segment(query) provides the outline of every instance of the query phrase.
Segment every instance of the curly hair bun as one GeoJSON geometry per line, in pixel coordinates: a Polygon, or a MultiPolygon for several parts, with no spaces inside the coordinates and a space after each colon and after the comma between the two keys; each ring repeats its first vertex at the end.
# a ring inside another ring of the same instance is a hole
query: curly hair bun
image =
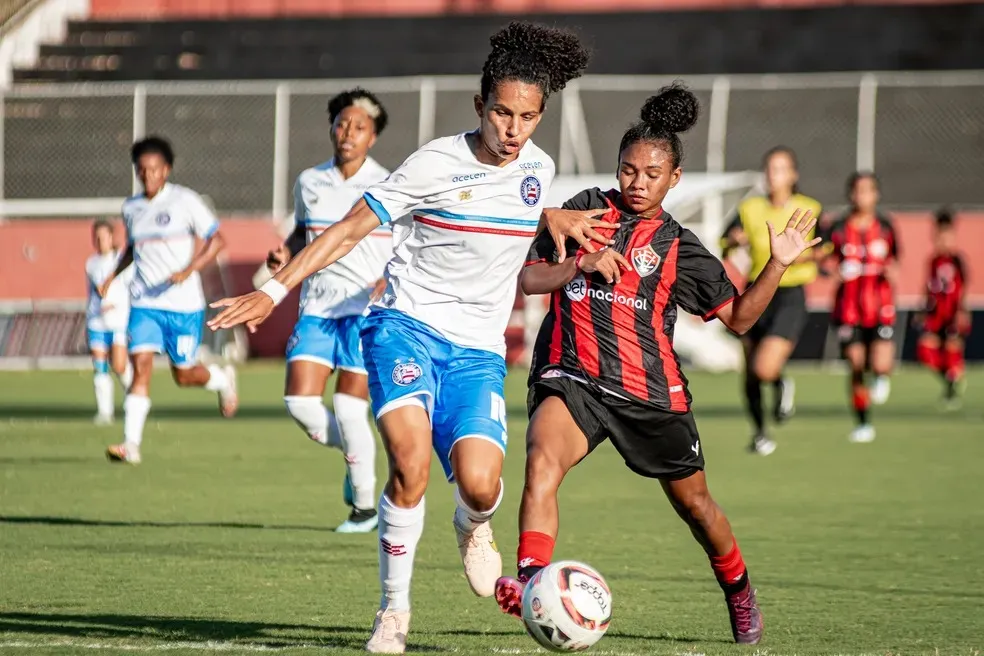
{"type": "Polygon", "coordinates": [[[682,82],[678,81],[668,86],[661,88],[657,94],[647,99],[641,110],[641,121],[654,130],[664,130],[674,134],[688,131],[696,124],[700,111],[699,100],[682,82]]]}

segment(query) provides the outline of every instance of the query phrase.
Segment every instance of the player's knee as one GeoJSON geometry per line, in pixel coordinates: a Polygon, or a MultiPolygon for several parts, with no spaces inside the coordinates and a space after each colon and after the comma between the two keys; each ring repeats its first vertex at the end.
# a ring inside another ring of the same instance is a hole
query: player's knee
{"type": "Polygon", "coordinates": [[[526,474],[526,481],[525,490],[534,496],[547,496],[555,494],[558,489],[565,474],[563,466],[558,458],[547,450],[536,445],[532,445],[527,449],[526,474]]]}
{"type": "Polygon", "coordinates": [[[177,367],[172,367],[172,376],[175,383],[179,386],[183,387],[195,385],[196,381],[193,371],[189,368],[177,367]]]}
{"type": "Polygon", "coordinates": [[[394,503],[400,507],[409,508],[417,506],[423,497],[428,484],[430,464],[429,459],[409,460],[402,462],[393,462],[391,468],[390,483],[387,490],[387,494],[394,503]]]}
{"type": "Polygon", "coordinates": [[[463,468],[455,473],[455,480],[461,497],[469,507],[479,511],[486,511],[494,507],[499,498],[500,478],[499,473],[488,467],[473,466],[463,468]]]}
{"type": "Polygon", "coordinates": [[[126,370],[126,359],[115,359],[111,364],[112,370],[115,374],[119,375],[123,375],[126,370]]]}
{"type": "Polygon", "coordinates": [[[771,382],[777,380],[780,375],[780,368],[776,366],[771,362],[765,361],[759,357],[753,364],[753,374],[756,379],[766,382],[771,382]]]}

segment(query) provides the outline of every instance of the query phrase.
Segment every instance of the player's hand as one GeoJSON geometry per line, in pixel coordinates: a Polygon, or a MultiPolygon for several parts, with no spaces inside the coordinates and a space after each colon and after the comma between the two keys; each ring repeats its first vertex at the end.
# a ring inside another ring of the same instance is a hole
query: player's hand
{"type": "Polygon", "coordinates": [[[183,282],[189,278],[193,272],[191,269],[187,269],[174,273],[169,279],[170,284],[179,284],[183,282]]]}
{"type": "Polygon", "coordinates": [[[956,317],[956,325],[961,334],[968,334],[971,327],[971,313],[967,310],[958,310],[956,317]]]}
{"type": "Polygon", "coordinates": [[[577,265],[580,270],[587,273],[599,272],[605,278],[608,283],[620,283],[622,271],[631,271],[631,267],[628,261],[617,251],[603,247],[603,250],[593,253],[581,254],[577,261],[577,265]]]}
{"type": "Polygon", "coordinates": [[[115,305],[102,303],[100,306],[100,314],[106,314],[115,309],[115,305]]]}
{"type": "Polygon", "coordinates": [[[231,298],[224,298],[209,304],[213,308],[225,307],[226,308],[215,317],[206,323],[211,330],[227,329],[244,323],[251,333],[255,333],[258,325],[264,321],[272,312],[275,306],[272,298],[263,291],[255,291],[242,296],[231,298]]]}
{"type": "Polygon", "coordinates": [[[98,295],[101,299],[105,298],[112,283],[114,279],[114,275],[110,275],[102,284],[98,286],[96,290],[98,295]]]}
{"type": "Polygon", "coordinates": [[[374,303],[380,300],[387,289],[388,283],[385,278],[380,278],[375,284],[370,294],[370,301],[374,303]]]}
{"type": "Polygon", "coordinates": [[[772,224],[767,223],[770,240],[771,258],[786,268],[795,261],[804,251],[821,243],[823,238],[817,237],[808,241],[809,235],[816,225],[817,221],[810,210],[804,211],[797,209],[792,215],[785,228],[777,234],[772,224]]]}
{"type": "Polygon", "coordinates": [[[585,211],[556,209],[544,209],[543,214],[547,229],[553,238],[558,256],[558,263],[563,263],[566,258],[566,238],[574,238],[582,248],[589,253],[597,252],[591,242],[593,241],[604,246],[612,245],[615,241],[600,234],[594,229],[616,229],[620,223],[610,223],[599,219],[606,213],[602,210],[589,210],[585,211]]]}
{"type": "Polygon", "coordinates": [[[286,244],[282,244],[274,250],[269,251],[266,262],[267,269],[273,274],[277,273],[291,260],[291,253],[286,244]]]}

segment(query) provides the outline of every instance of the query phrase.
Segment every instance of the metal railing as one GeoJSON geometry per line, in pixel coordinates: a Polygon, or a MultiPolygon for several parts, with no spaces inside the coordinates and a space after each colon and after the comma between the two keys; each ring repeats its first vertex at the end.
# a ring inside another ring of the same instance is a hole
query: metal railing
{"type": "MultiPolygon", "coordinates": [[[[479,80],[471,77],[413,77],[364,80],[23,85],[4,94],[0,156],[0,216],[99,214],[109,205],[96,200],[112,198],[111,214],[135,187],[127,151],[133,139],[155,132],[173,140],[177,154],[175,177],[209,194],[221,212],[282,216],[288,211],[292,179],[303,169],[330,156],[331,146],[325,109],[330,95],[359,84],[379,94],[392,118],[374,151],[375,157],[392,169],[418,146],[436,136],[464,131],[477,125],[472,102],[479,80]]],[[[703,112],[697,126],[684,136],[686,170],[711,172],[755,170],[765,149],[782,142],[794,148],[800,156],[802,188],[827,204],[842,204],[844,179],[856,168],[874,168],[882,175],[884,200],[894,207],[929,207],[944,203],[984,207],[984,71],[933,73],[887,73],[755,76],[697,76],[684,78],[701,100],[703,112]]],[[[641,103],[671,77],[589,76],[576,81],[549,103],[535,141],[556,159],[561,174],[614,172],[617,143],[623,130],[637,117],[641,103]]]]}

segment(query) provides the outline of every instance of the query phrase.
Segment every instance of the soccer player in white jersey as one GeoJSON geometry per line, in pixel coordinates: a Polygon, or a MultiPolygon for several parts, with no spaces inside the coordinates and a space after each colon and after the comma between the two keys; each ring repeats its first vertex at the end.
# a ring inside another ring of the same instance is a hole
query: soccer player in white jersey
{"type": "MultiPolygon", "coordinates": [[[[362,354],[360,335],[373,294],[381,294],[385,283],[382,276],[393,251],[391,227],[381,225],[342,259],[303,281],[299,318],[287,345],[287,371],[284,394],[287,412],[314,442],[343,450],[347,468],[343,489],[344,502],[352,508],[348,519],[335,530],[343,533],[370,532],[377,527],[375,484],[375,439],[368,418],[368,380],[362,354]],[[326,408],[322,399],[328,379],[337,368],[338,376],[333,402],[334,413],[326,408]]],[[[269,254],[267,266],[274,275],[302,248],[333,224],[338,222],[371,186],[385,179],[390,172],[367,155],[387,123],[387,113],[377,98],[368,91],[358,88],[341,93],[330,100],[327,111],[332,122],[333,159],[300,173],[294,187],[294,231],[283,245],[269,254]]]]}
{"type": "Polygon", "coordinates": [[[115,245],[113,225],[106,220],[97,220],[92,227],[93,244],[97,252],[89,257],[85,265],[87,292],[86,325],[88,346],[92,357],[94,372],[93,382],[97,408],[97,413],[94,420],[97,425],[108,425],[114,422],[114,386],[110,371],[116,374],[125,392],[129,387],[132,380],[132,369],[127,358],[126,341],[126,331],[129,309],[129,283],[132,276],[132,267],[126,269],[109,287],[105,298],[100,297],[99,290],[103,283],[116,269],[121,254],[115,245]]]}
{"type": "Polygon", "coordinates": [[[506,443],[504,333],[515,298],[517,276],[541,219],[561,247],[569,234],[591,250],[589,238],[604,244],[612,243],[590,228],[610,225],[591,218],[595,213],[543,209],[542,201],[556,172],[551,158],[528,140],[541,119],[547,97],[581,74],[589,57],[572,33],[525,23],[513,23],[491,37],[492,51],[483,68],[480,93],[474,100],[481,127],[474,131],[433,141],[416,151],[385,181],[370,188],[344,219],[321,234],[258,292],[212,304],[228,308],[207,324],[215,330],[243,323],[253,331],[289,290],[309,275],[342,257],[381,224],[394,223],[396,251],[387,269],[388,287],[369,315],[362,335],[373,408],[389,458],[390,476],[379,504],[379,548],[382,600],[366,650],[379,653],[404,653],[410,617],[409,592],[414,556],[424,525],[424,501],[432,445],[448,479],[457,484],[453,523],[467,579],[475,595],[490,597],[502,568],[489,521],[502,499],[501,470],[506,443]]]}
{"type": "Polygon", "coordinates": [[[199,271],[212,262],[225,245],[217,219],[197,192],[167,181],[175,159],[168,141],[158,137],[150,137],[132,145],[131,157],[144,191],[124,201],[122,212],[127,231],[128,246],[114,272],[99,290],[104,298],[113,279],[133,263],[133,280],[130,285],[129,350],[135,375],[124,403],[124,443],[108,446],[107,455],[113,461],[139,463],[143,430],[151,405],[149,394],[154,355],[165,351],[170,361],[173,379],[181,387],[203,387],[218,394],[221,415],[230,417],[235,414],[238,404],[235,373],[231,366],[204,366],[198,363],[197,355],[204,318],[205,301],[199,271]]]}

